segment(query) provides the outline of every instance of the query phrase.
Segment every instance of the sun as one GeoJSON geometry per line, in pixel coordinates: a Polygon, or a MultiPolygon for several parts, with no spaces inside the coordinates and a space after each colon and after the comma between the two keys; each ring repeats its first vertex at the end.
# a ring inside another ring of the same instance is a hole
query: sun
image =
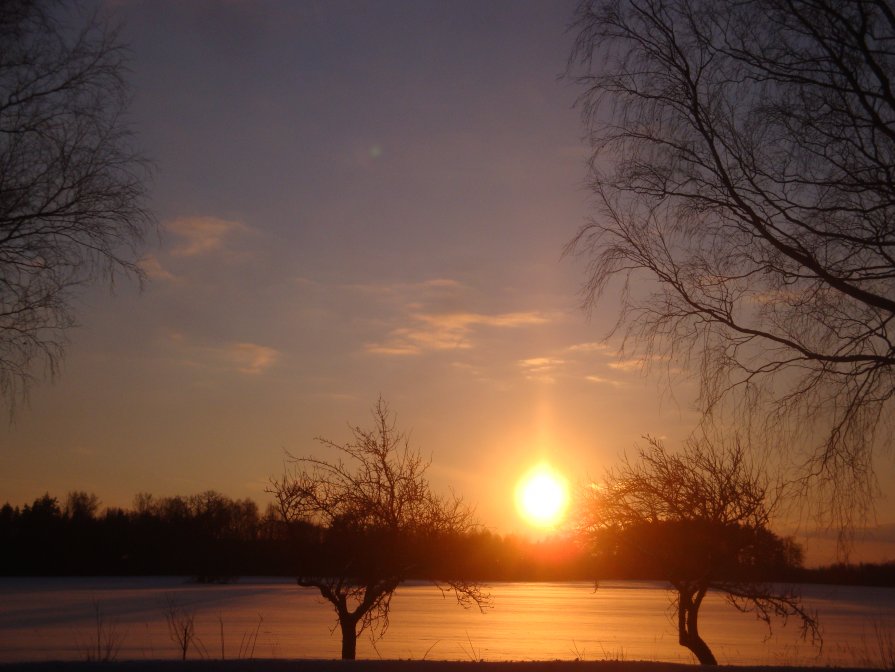
{"type": "Polygon", "coordinates": [[[517,509],[522,518],[531,525],[538,528],[550,528],[556,526],[565,516],[569,503],[569,487],[566,479],[545,463],[535,467],[523,476],[517,484],[515,495],[517,509]]]}

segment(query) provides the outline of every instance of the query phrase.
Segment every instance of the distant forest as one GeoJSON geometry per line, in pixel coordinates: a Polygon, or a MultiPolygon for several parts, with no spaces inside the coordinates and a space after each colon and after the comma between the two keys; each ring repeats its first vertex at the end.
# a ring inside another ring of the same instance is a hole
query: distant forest
{"type": "MultiPolygon", "coordinates": [[[[101,511],[99,498],[85,492],[71,492],[61,501],[47,494],[20,508],[5,504],[0,510],[0,575],[185,575],[201,582],[229,582],[241,576],[295,576],[298,570],[325,576],[331,567],[332,534],[308,523],[286,523],[271,506],[263,514],[251,499],[235,500],[211,490],[197,495],[156,498],[149,494],[136,495],[132,509],[108,508],[101,511]]],[[[572,538],[560,535],[537,541],[479,530],[461,537],[389,540],[399,554],[410,548],[421,578],[436,576],[491,581],[658,579],[648,565],[626,555],[598,558],[572,538]]],[[[810,569],[790,564],[763,568],[761,579],[770,581],[895,586],[895,562],[879,564],[837,565],[810,569]]],[[[383,543],[357,538],[347,541],[343,538],[341,543],[383,543]]]]}

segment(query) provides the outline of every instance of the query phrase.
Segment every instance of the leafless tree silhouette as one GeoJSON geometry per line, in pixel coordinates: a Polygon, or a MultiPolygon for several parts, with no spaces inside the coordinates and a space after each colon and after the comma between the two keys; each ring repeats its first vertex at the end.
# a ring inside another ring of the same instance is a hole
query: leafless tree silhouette
{"type": "Polygon", "coordinates": [[[342,445],[320,437],[319,443],[341,456],[335,462],[309,457],[289,459],[290,466],[281,479],[272,479],[270,490],[284,520],[317,524],[329,566],[318,575],[302,574],[296,578],[300,586],[316,588],[334,607],[342,633],[342,659],[355,659],[357,637],[365,630],[380,637],[388,627],[391,599],[398,586],[410,577],[429,579],[444,591],[452,591],[460,605],[484,607],[489,599],[478,583],[459,577],[426,577],[426,569],[416,564],[419,547],[475,530],[472,511],[456,496],[443,497],[433,493],[425,476],[429,464],[397,428],[385,402],[380,398],[372,412],[375,425],[371,431],[353,427],[353,440],[342,445]]]}
{"type": "Polygon", "coordinates": [[[580,102],[592,143],[591,182],[599,212],[575,237],[567,250],[588,256],[586,305],[590,307],[618,280],[622,302],[616,331],[624,336],[622,350],[646,363],[660,361],[696,374],[700,383],[699,404],[707,419],[735,412],[742,427],[764,431],[770,446],[783,446],[827,519],[849,527],[869,513],[874,489],[873,458],[881,446],[890,446],[895,353],[890,327],[895,309],[895,133],[895,14],[888,3],[866,0],[584,0],[577,13],[577,39],[569,70],[584,87],[580,102]]]}
{"type": "Polygon", "coordinates": [[[605,482],[585,488],[578,516],[579,531],[598,555],[636,557],[649,571],[666,577],[676,593],[675,603],[680,644],[693,652],[702,664],[717,665],[713,653],[698,631],[699,608],[709,591],[719,591],[737,610],[753,613],[770,627],[772,616],[800,618],[803,635],[821,641],[817,618],[803,607],[798,593],[766,580],[767,571],[785,569],[800,562],[800,549],[791,541],[777,537],[768,528],[778,497],[765,476],[749,462],[746,449],[738,441],[720,448],[704,437],[690,440],[680,454],[670,454],[658,440],[648,438],[648,446],[640,449],[637,462],[625,457],[618,468],[608,471],[605,482]]]}
{"type": "Polygon", "coordinates": [[[40,0],[10,0],[0,4],[0,393],[11,410],[34,377],[34,366],[42,361],[51,376],[56,372],[65,342],[65,331],[74,324],[71,298],[83,284],[102,278],[112,281],[117,273],[143,277],[137,262],[137,248],[154,219],[143,206],[146,165],[131,145],[131,135],[124,115],[128,99],[126,81],[126,52],[115,29],[97,14],[87,15],[77,4],[40,0]]]}

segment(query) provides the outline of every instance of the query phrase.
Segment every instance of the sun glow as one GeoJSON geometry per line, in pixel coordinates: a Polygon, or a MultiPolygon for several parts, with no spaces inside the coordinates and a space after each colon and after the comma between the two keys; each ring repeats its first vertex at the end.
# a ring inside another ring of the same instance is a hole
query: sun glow
{"type": "Polygon", "coordinates": [[[561,522],[565,515],[569,504],[569,489],[567,480],[548,465],[542,464],[537,466],[523,476],[517,484],[515,495],[517,509],[522,518],[532,526],[540,528],[550,528],[561,522]]]}

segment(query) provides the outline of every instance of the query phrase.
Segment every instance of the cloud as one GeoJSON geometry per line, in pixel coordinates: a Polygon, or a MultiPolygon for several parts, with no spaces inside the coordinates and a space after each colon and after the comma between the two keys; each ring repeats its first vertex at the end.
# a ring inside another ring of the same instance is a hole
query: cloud
{"type": "Polygon", "coordinates": [[[239,372],[252,375],[261,373],[275,364],[279,357],[279,352],[272,348],[251,343],[235,343],[221,349],[221,353],[239,372]]]}
{"type": "Polygon", "coordinates": [[[618,379],[615,371],[624,372],[640,368],[644,361],[631,359],[621,362],[606,362],[607,357],[612,355],[612,347],[602,342],[586,342],[561,347],[542,356],[532,357],[516,361],[518,366],[522,369],[524,377],[529,380],[552,383],[560,376],[588,383],[618,387],[624,385],[623,381],[618,379]],[[594,359],[593,354],[597,355],[597,362],[589,361],[594,359]],[[586,373],[594,370],[595,365],[598,372],[586,373]]]}
{"type": "Polygon", "coordinates": [[[584,378],[585,381],[596,384],[603,384],[618,387],[622,385],[620,381],[612,379],[597,375],[586,375],[584,378]]]}
{"type": "Polygon", "coordinates": [[[647,360],[634,358],[636,359],[628,359],[616,361],[608,363],[609,367],[615,370],[624,371],[634,371],[642,369],[647,360]]]}
{"type": "Polygon", "coordinates": [[[503,329],[542,324],[547,321],[546,317],[536,312],[517,312],[496,314],[492,315],[470,312],[431,313],[417,312],[409,315],[411,325],[393,329],[383,343],[370,343],[365,346],[366,351],[374,354],[403,356],[420,354],[427,351],[460,350],[474,347],[472,336],[476,329],[486,327],[503,329]]]}
{"type": "Polygon", "coordinates": [[[526,379],[549,383],[555,382],[555,372],[566,364],[565,360],[551,357],[535,357],[518,361],[519,366],[523,369],[524,373],[526,379]]]}
{"type": "Polygon", "coordinates": [[[609,352],[611,349],[608,344],[601,342],[587,342],[572,345],[565,348],[570,352],[609,352]]]}
{"type": "Polygon", "coordinates": [[[365,301],[376,300],[379,315],[374,322],[380,330],[386,324],[386,334],[367,339],[363,347],[365,352],[375,355],[401,357],[414,356],[426,353],[450,351],[460,352],[472,350],[481,345],[487,331],[499,331],[541,325],[549,322],[549,316],[540,311],[506,311],[470,310],[469,306],[481,303],[482,297],[472,288],[457,280],[446,277],[436,277],[417,282],[350,285],[342,287],[362,295],[365,301]]]}
{"type": "Polygon", "coordinates": [[[372,343],[365,344],[365,350],[370,353],[379,355],[394,356],[415,355],[419,354],[422,350],[419,346],[411,343],[380,344],[372,343]]]}
{"type": "Polygon", "coordinates": [[[161,263],[155,255],[148,255],[139,261],[139,266],[150,280],[159,281],[174,281],[178,278],[173,274],[163,267],[161,263]]]}
{"type": "Polygon", "coordinates": [[[520,365],[529,370],[543,370],[547,368],[553,369],[557,366],[565,363],[564,360],[547,357],[537,357],[533,358],[530,358],[520,361],[520,365]]]}
{"type": "Polygon", "coordinates": [[[620,371],[637,371],[646,369],[656,363],[668,363],[671,361],[669,356],[665,355],[656,354],[639,357],[635,357],[624,359],[620,359],[607,364],[611,368],[620,371]]]}
{"type": "Polygon", "coordinates": [[[227,238],[250,231],[249,227],[237,221],[226,220],[208,216],[202,217],[189,217],[174,219],[165,225],[166,230],[179,239],[179,243],[171,250],[171,255],[188,257],[206,254],[223,248],[227,238]]]}
{"type": "Polygon", "coordinates": [[[282,354],[274,348],[250,342],[233,342],[220,345],[205,345],[189,343],[181,333],[171,333],[168,339],[181,350],[182,363],[192,367],[235,372],[247,375],[259,375],[274,366],[282,354]]]}
{"type": "MultiPolygon", "coordinates": [[[[524,377],[529,380],[547,383],[555,383],[558,375],[562,373],[567,377],[574,371],[573,378],[580,379],[578,371],[581,367],[574,359],[567,359],[550,356],[528,358],[518,361],[518,366],[522,369],[524,377]]],[[[615,387],[621,386],[623,382],[595,374],[583,375],[583,380],[589,383],[607,385],[615,387]]],[[[566,352],[572,348],[565,348],[566,352]]]]}
{"type": "Polygon", "coordinates": [[[367,295],[372,295],[380,298],[393,299],[405,302],[410,301],[410,305],[422,305],[413,301],[425,301],[449,297],[455,298],[468,289],[464,284],[456,280],[448,278],[434,278],[415,283],[365,284],[353,284],[345,285],[344,288],[367,295]]]}

